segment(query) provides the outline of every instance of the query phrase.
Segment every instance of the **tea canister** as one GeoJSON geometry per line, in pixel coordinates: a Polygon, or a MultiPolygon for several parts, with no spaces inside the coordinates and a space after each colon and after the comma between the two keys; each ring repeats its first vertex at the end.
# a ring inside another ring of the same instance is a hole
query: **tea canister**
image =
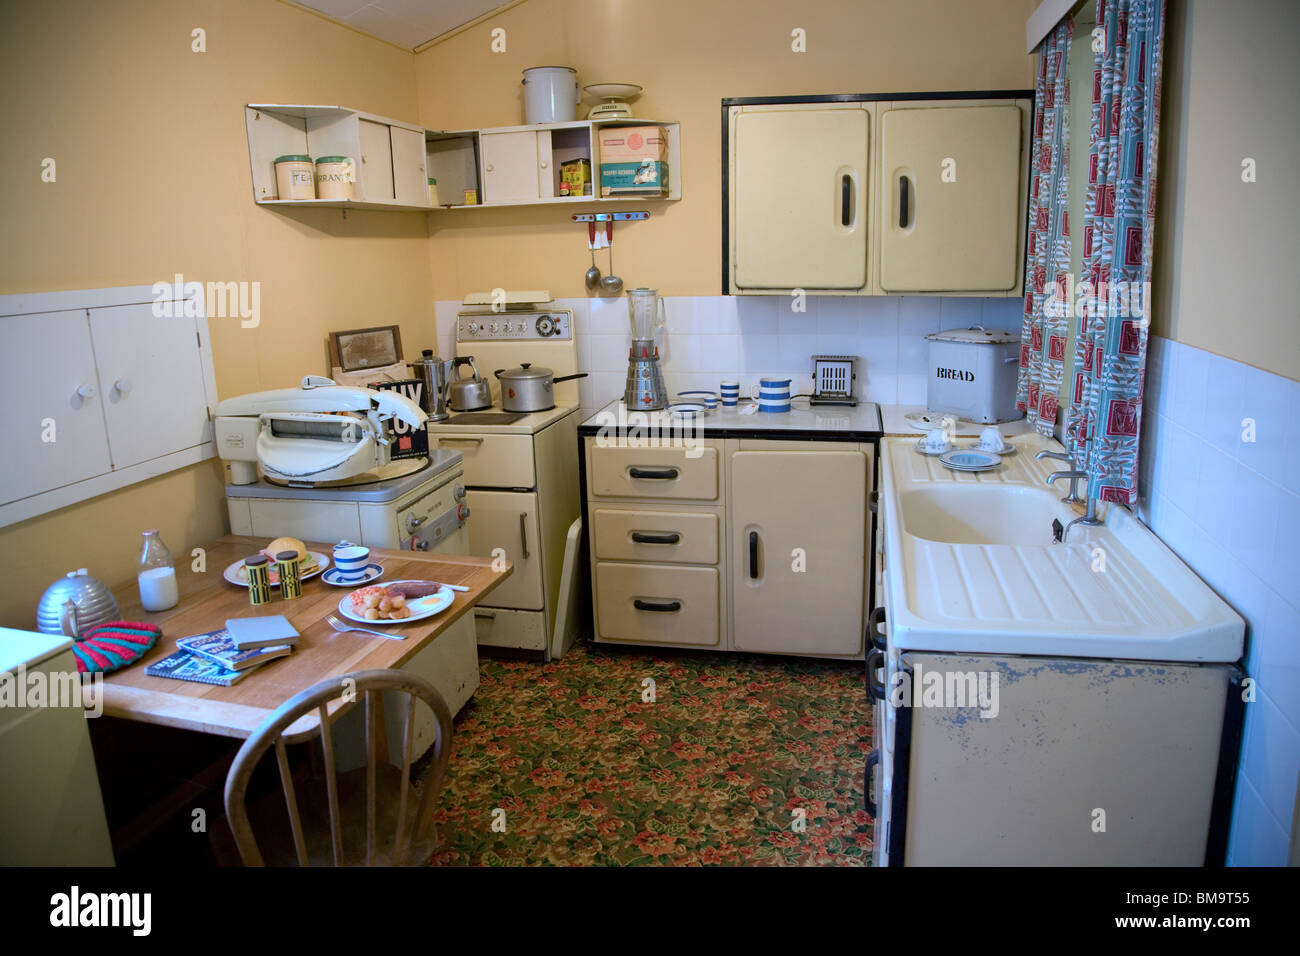
{"type": "Polygon", "coordinates": [[[281,596],[285,599],[294,599],[300,597],[302,593],[299,555],[296,550],[288,550],[275,553],[275,557],[281,592],[281,596]]]}
{"type": "Polygon", "coordinates": [[[354,164],[349,157],[333,155],[320,157],[315,160],[316,199],[352,200],[356,198],[355,190],[356,176],[354,164]]]}
{"type": "Polygon", "coordinates": [[[246,558],[244,563],[247,570],[249,600],[251,605],[257,606],[271,603],[270,572],[267,556],[259,554],[246,558]]]}
{"type": "Polygon", "coordinates": [[[282,200],[294,200],[315,199],[315,169],[310,156],[303,154],[281,155],[274,160],[278,197],[282,200]]]}
{"type": "Polygon", "coordinates": [[[89,575],[87,569],[83,568],[72,572],[52,583],[40,599],[37,611],[38,631],[50,634],[60,634],[76,638],[95,625],[115,620],[120,616],[119,606],[111,590],[105,585],[89,575]]]}

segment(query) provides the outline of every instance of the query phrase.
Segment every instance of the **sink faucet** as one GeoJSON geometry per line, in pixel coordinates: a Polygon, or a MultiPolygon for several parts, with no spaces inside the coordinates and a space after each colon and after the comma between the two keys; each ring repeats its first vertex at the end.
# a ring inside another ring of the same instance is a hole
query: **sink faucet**
{"type": "MultiPolygon", "coordinates": [[[[1089,477],[1087,472],[1078,468],[1073,458],[1067,454],[1044,450],[1035,455],[1037,461],[1045,458],[1069,462],[1070,469],[1050,473],[1045,480],[1049,485],[1065,477],[1070,480],[1070,493],[1060,500],[1072,504],[1085,500],[1078,495],[1077,486],[1078,481],[1089,477]]],[[[1099,525],[1103,523],[1097,515],[1097,499],[1091,496],[1087,499],[1085,515],[1071,521],[1064,527],[1059,540],[1064,544],[1068,539],[1069,530],[1076,524],[1099,525]]]]}
{"type": "Polygon", "coordinates": [[[1060,500],[1069,503],[1078,503],[1084,500],[1079,495],[1077,489],[1078,480],[1088,478],[1087,473],[1078,469],[1072,457],[1067,454],[1045,450],[1038,452],[1035,457],[1037,461],[1046,458],[1067,462],[1070,466],[1070,470],[1052,472],[1046,479],[1046,483],[1050,485],[1062,478],[1068,478],[1070,482],[1069,493],[1060,500]]]}

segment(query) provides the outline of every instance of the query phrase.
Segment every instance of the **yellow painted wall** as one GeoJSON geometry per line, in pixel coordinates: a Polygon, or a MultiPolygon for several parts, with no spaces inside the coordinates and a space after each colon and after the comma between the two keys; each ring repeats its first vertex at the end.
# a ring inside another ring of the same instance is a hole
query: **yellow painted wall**
{"type": "MultiPolygon", "coordinates": [[[[243,104],[268,101],[340,104],[400,119],[417,119],[414,55],[275,0],[43,0],[0,8],[0,75],[5,95],[0,106],[0,192],[5,222],[0,234],[0,293],[152,284],[180,271],[188,280],[261,281],[261,326],[247,331],[234,320],[210,321],[218,391],[222,397],[295,383],[305,372],[325,373],[324,335],[328,329],[399,323],[408,351],[435,341],[425,214],[353,212],[345,222],[339,210],[274,211],[253,206],[243,104]],[[44,157],[57,160],[57,183],[39,181],[44,157]],[[206,29],[206,53],[191,52],[192,29],[206,29]]],[[[210,462],[0,530],[0,624],[31,627],[41,590],[60,573],[83,566],[110,583],[133,578],[142,528],[158,527],[178,558],[193,545],[226,531],[221,466],[210,462]]]]}
{"type": "MultiPolygon", "coordinates": [[[[671,295],[707,295],[721,292],[721,193],[720,100],[727,96],[1032,88],[1033,59],[1024,52],[1024,23],[1037,0],[799,0],[663,0],[641,5],[626,0],[528,0],[416,55],[420,122],[433,129],[478,128],[522,123],[521,71],[530,66],[560,64],[576,68],[580,83],[631,82],[646,88],[634,105],[637,115],[682,122],[682,169],[670,172],[681,177],[685,197],[679,202],[630,202],[615,208],[650,208],[652,220],[615,229],[614,265],[628,287],[647,285],[671,295]],[[506,30],[506,53],[491,52],[491,30],[506,30]],[[791,31],[805,30],[807,53],[791,52],[791,31]]],[[[582,277],[590,262],[584,229],[568,221],[573,208],[450,211],[433,215],[431,252],[435,293],[439,299],[461,298],[466,292],[496,287],[549,289],[555,297],[586,295],[582,277]]],[[[790,189],[800,190],[799,170],[790,170],[790,189]]]]}
{"type": "Polygon", "coordinates": [[[1296,217],[1300,210],[1300,183],[1294,170],[1300,150],[1300,118],[1293,100],[1297,89],[1294,41],[1300,30],[1300,6],[1292,0],[1175,0],[1168,5],[1168,37],[1160,143],[1157,224],[1153,282],[1153,332],[1294,379],[1300,379],[1300,316],[1293,290],[1296,217]],[[1242,161],[1255,159],[1257,181],[1242,182],[1242,161]]]}

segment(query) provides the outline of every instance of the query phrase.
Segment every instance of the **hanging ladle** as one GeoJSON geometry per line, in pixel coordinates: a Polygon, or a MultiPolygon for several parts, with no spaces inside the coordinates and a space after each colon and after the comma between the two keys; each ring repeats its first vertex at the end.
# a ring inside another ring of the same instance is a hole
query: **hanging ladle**
{"type": "Polygon", "coordinates": [[[594,253],[596,247],[595,234],[595,220],[589,222],[589,248],[591,255],[591,265],[584,277],[586,288],[594,291],[599,287],[602,275],[595,262],[594,253]]]}
{"type": "Polygon", "coordinates": [[[602,294],[606,296],[617,296],[623,291],[623,280],[613,274],[612,261],[612,230],[613,222],[612,217],[606,223],[606,236],[609,246],[609,273],[600,280],[602,294]]]}

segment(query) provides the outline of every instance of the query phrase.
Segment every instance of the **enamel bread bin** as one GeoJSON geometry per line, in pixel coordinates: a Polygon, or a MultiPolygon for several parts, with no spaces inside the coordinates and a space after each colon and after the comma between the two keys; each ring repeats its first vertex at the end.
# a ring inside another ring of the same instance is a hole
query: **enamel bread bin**
{"type": "Polygon", "coordinates": [[[987,424],[1009,421],[1022,417],[1016,406],[1016,390],[1019,362],[1019,337],[1017,333],[973,327],[943,331],[925,336],[930,343],[927,407],[933,411],[950,413],[962,419],[987,424]]]}

